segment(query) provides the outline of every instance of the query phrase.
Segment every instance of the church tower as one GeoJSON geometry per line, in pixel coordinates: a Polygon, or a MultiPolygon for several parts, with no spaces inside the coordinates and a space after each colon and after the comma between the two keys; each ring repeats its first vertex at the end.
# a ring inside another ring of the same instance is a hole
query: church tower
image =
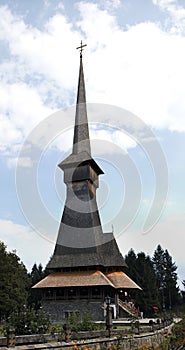
{"type": "Polygon", "coordinates": [[[111,296],[111,300],[115,318],[119,316],[120,308],[124,309],[127,312],[131,313],[119,298],[119,294],[134,288],[139,288],[122,270],[127,266],[120,252],[113,233],[103,233],[96,198],[96,191],[99,186],[99,175],[103,174],[102,170],[91,155],[91,151],[87,113],[85,85],[83,69],[82,51],[85,45],[80,44],[80,63],[77,96],[75,121],[72,153],[58,165],[64,173],[64,181],[67,187],[66,194],[66,200],[55,247],[54,252],[46,268],[50,273],[47,277],[32,287],[42,289],[43,293],[43,308],[50,313],[52,320],[57,321],[62,321],[73,312],[79,312],[80,316],[87,312],[96,320],[102,320],[104,317],[104,302],[107,295],[111,296]]]}

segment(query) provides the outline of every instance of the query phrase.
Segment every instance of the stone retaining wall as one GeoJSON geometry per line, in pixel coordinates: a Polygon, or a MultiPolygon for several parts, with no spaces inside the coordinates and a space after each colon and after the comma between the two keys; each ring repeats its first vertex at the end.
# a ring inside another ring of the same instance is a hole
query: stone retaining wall
{"type": "MultiPolygon", "coordinates": [[[[104,337],[106,336],[105,331],[89,332],[79,332],[75,337],[81,340],[71,341],[68,343],[64,342],[61,334],[56,334],[52,335],[50,334],[36,335],[16,336],[16,345],[14,349],[24,350],[31,349],[51,349],[53,348],[57,350],[64,348],[72,350],[78,350],[78,348],[81,350],[85,347],[91,350],[103,350],[111,348],[127,350],[135,349],[144,345],[152,346],[156,346],[163,342],[166,335],[167,329],[168,328],[156,331],[152,333],[143,334],[139,335],[125,336],[124,334],[120,335],[122,330],[117,331],[117,335],[113,336],[113,334],[111,338],[104,337]],[[91,339],[87,339],[88,335],[91,338],[96,336],[102,338],[91,339]]],[[[5,349],[7,342],[6,336],[0,339],[1,350],[5,349]]]]}
{"type": "MultiPolygon", "coordinates": [[[[72,342],[67,343],[63,342],[53,342],[49,343],[17,346],[14,347],[15,350],[32,350],[36,349],[41,350],[53,350],[51,349],[59,350],[63,349],[70,350],[113,350],[129,350],[136,349],[144,345],[148,347],[151,346],[154,348],[163,342],[165,336],[161,333],[157,334],[145,335],[142,336],[128,337],[129,338],[123,337],[105,338],[88,340],[72,342]]],[[[7,350],[7,347],[3,347],[2,350],[7,350]]]]}
{"type": "MultiPolygon", "coordinates": [[[[37,344],[51,342],[55,341],[55,342],[64,340],[65,339],[65,335],[63,329],[61,333],[49,334],[39,334],[16,336],[15,338],[15,342],[17,345],[28,344],[37,344]]],[[[71,339],[74,340],[88,339],[99,338],[106,338],[108,334],[107,335],[107,331],[103,330],[98,330],[96,331],[90,331],[72,332],[71,335],[71,339]]],[[[118,329],[113,329],[112,332],[112,336],[118,337],[122,336],[126,338],[128,335],[132,335],[132,337],[138,335],[138,329],[131,329],[129,326],[128,328],[118,329]]],[[[155,325],[153,328],[149,326],[143,327],[142,328],[142,333],[147,333],[150,334],[154,333],[151,331],[159,332],[160,328],[159,326],[155,325]]],[[[1,337],[0,340],[0,347],[2,346],[6,346],[7,342],[7,338],[5,337],[1,337]]]]}

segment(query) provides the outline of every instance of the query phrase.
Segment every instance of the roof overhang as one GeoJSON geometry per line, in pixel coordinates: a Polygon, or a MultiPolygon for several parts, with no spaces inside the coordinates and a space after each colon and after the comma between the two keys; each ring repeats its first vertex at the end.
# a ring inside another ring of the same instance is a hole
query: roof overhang
{"type": "Polygon", "coordinates": [[[127,276],[124,272],[120,271],[118,272],[104,273],[98,270],[96,271],[85,271],[63,272],[59,272],[53,273],[47,276],[31,288],[55,288],[76,287],[80,287],[101,286],[109,286],[115,289],[142,289],[138,285],[127,276]]]}

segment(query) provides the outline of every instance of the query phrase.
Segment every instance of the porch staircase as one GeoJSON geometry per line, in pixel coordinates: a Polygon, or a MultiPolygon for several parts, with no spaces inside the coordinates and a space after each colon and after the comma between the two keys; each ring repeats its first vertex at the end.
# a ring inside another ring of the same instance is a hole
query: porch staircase
{"type": "Polygon", "coordinates": [[[119,307],[120,307],[126,312],[133,317],[137,317],[136,313],[135,312],[136,309],[135,308],[130,306],[127,302],[123,302],[122,300],[118,299],[118,303],[119,307]]]}

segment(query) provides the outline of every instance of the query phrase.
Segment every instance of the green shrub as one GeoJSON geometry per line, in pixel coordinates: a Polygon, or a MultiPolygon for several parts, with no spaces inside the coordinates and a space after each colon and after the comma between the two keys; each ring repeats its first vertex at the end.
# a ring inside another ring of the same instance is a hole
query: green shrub
{"type": "Polygon", "coordinates": [[[84,331],[91,331],[97,329],[97,327],[94,323],[91,318],[88,314],[84,314],[81,320],[80,317],[79,313],[73,313],[69,318],[68,323],[69,321],[70,330],[75,332],[84,331]]]}
{"type": "Polygon", "coordinates": [[[81,327],[80,327],[82,331],[91,331],[96,329],[96,326],[89,315],[88,314],[84,314],[83,319],[82,317],[81,327]]]}
{"type": "Polygon", "coordinates": [[[185,316],[181,321],[174,325],[172,329],[172,334],[171,338],[170,343],[172,346],[181,346],[185,345],[185,316]]]}
{"type": "Polygon", "coordinates": [[[35,311],[34,309],[24,306],[24,307],[11,313],[8,319],[5,324],[5,334],[9,327],[11,327],[15,328],[15,334],[18,335],[39,334],[41,334],[46,333],[49,329],[50,325],[49,316],[41,311],[43,310],[35,311]]]}

